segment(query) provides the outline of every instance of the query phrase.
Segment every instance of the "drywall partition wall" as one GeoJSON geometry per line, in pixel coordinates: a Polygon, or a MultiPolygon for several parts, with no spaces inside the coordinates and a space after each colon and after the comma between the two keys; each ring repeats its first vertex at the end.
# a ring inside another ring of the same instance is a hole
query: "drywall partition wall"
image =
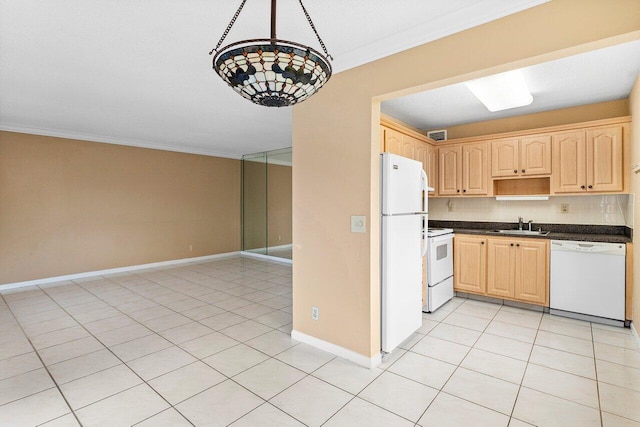
{"type": "Polygon", "coordinates": [[[629,99],[624,99],[598,103],[566,108],[544,112],[474,123],[447,127],[448,139],[469,137],[538,128],[602,119],[620,117],[629,115],[629,99]]]}
{"type": "Polygon", "coordinates": [[[230,252],[240,250],[240,160],[213,157],[0,131],[0,284],[10,283],[126,266],[230,252]]]}
{"type": "Polygon", "coordinates": [[[590,50],[616,43],[640,38],[640,1],[555,0],[542,5],[335,75],[319,93],[293,109],[293,246],[295,263],[293,269],[293,330],[345,348],[368,358],[374,358],[380,351],[379,308],[379,165],[379,101],[394,96],[400,96],[590,50]],[[350,215],[367,215],[367,233],[350,233],[350,215]],[[311,306],[319,307],[319,320],[312,320],[311,306]],[[433,58],[438,58],[438,66],[433,66],[433,58]]]}
{"type": "MultiPolygon", "coordinates": [[[[631,127],[632,149],[632,159],[631,190],[633,194],[631,198],[634,208],[633,207],[634,224],[640,224],[640,173],[635,173],[640,162],[640,74],[635,83],[629,98],[632,120],[631,127]]],[[[634,249],[633,262],[633,299],[632,316],[637,331],[640,320],[640,248],[634,249]]],[[[638,231],[634,229],[634,246],[637,246],[638,238],[638,231]]]]}

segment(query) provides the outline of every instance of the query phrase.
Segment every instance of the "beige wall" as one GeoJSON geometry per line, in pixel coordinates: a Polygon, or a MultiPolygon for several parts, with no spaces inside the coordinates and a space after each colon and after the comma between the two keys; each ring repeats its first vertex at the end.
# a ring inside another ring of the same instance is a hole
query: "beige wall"
{"type": "Polygon", "coordinates": [[[318,94],[293,109],[293,229],[294,237],[293,298],[293,330],[344,347],[366,357],[374,357],[380,351],[379,250],[379,168],[378,161],[379,139],[379,103],[373,101],[408,94],[594,49],[618,42],[640,38],[640,2],[633,0],[606,1],[596,0],[554,0],[543,5],[365,65],[336,75],[318,94]],[[350,215],[368,216],[368,233],[349,233],[350,215]],[[311,306],[319,307],[320,320],[311,320],[311,306]],[[439,58],[438,67],[433,66],[432,58],[439,58]]]}
{"type": "Polygon", "coordinates": [[[629,99],[622,99],[613,101],[579,106],[532,114],[461,125],[447,127],[448,139],[451,139],[515,131],[580,122],[585,121],[625,116],[629,115],[629,99]]]}
{"type": "Polygon", "coordinates": [[[127,266],[236,251],[240,250],[240,161],[236,160],[8,132],[0,132],[0,284],[127,266]]]}
{"type": "MultiPolygon", "coordinates": [[[[631,129],[632,145],[632,166],[640,161],[640,74],[636,81],[629,98],[632,117],[631,129]]],[[[640,322],[640,247],[634,247],[639,246],[637,243],[638,239],[634,238],[633,281],[633,296],[634,294],[633,315],[634,323],[640,322]]],[[[634,207],[633,212],[634,220],[634,224],[640,224],[640,174],[636,174],[632,173],[631,186],[631,190],[634,195],[632,198],[634,207]]],[[[637,236],[640,234],[636,228],[633,236],[637,236]]]]}

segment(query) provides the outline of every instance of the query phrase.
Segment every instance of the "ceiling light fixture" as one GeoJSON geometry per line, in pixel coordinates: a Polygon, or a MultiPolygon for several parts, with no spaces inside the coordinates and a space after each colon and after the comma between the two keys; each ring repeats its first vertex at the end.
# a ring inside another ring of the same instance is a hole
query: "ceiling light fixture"
{"type": "Polygon", "coordinates": [[[513,70],[508,72],[498,74],[487,77],[465,82],[468,89],[486,106],[489,111],[494,112],[524,106],[531,104],[534,99],[530,93],[523,75],[520,70],[513,70]]]}
{"type": "Polygon", "coordinates": [[[297,43],[276,38],[276,0],[271,0],[271,35],[269,39],[255,39],[239,41],[220,48],[220,47],[247,1],[243,0],[215,48],[208,53],[216,52],[213,58],[213,68],[227,84],[243,97],[259,105],[273,107],[290,106],[303,101],[318,91],[330,78],[332,71],[329,59],[333,60],[327,50],[301,0],[299,2],[310,26],[314,32],[324,53],[324,55],[310,47],[297,43]]]}

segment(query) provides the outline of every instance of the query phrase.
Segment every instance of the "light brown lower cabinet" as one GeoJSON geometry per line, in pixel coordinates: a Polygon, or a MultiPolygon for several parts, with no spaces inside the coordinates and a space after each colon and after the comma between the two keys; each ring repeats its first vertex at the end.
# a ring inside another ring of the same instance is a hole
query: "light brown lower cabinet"
{"type": "Polygon", "coordinates": [[[458,291],[484,294],[486,291],[486,259],[487,251],[486,238],[481,236],[459,235],[454,236],[454,289],[458,291]]]}
{"type": "Polygon", "coordinates": [[[548,305],[549,260],[548,251],[548,241],[543,239],[515,239],[507,237],[492,237],[461,235],[456,235],[454,245],[454,288],[459,291],[524,302],[539,305],[548,305]],[[486,277],[482,276],[486,270],[486,277]]]}

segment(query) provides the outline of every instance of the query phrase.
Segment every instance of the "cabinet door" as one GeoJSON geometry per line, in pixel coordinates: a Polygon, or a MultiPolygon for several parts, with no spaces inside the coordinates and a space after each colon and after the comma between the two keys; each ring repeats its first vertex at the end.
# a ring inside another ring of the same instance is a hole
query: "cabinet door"
{"type": "Polygon", "coordinates": [[[435,195],[437,191],[438,187],[438,152],[437,148],[430,146],[432,145],[427,144],[428,149],[427,150],[428,169],[426,170],[428,177],[428,186],[434,188],[434,191],[429,193],[435,195]]]}
{"type": "Polygon", "coordinates": [[[516,248],[514,242],[504,239],[494,239],[488,238],[487,243],[487,294],[493,296],[504,298],[513,298],[515,285],[515,258],[516,248]]]}
{"type": "Polygon", "coordinates": [[[586,132],[587,148],[587,185],[588,191],[600,191],[604,192],[613,191],[623,191],[623,160],[622,127],[617,127],[593,129],[586,132]]]}
{"type": "Polygon", "coordinates": [[[486,238],[480,237],[459,235],[454,237],[454,289],[458,291],[484,294],[486,289],[486,238]]]}
{"type": "Polygon", "coordinates": [[[493,177],[516,176],[519,174],[519,152],[519,139],[507,139],[505,140],[491,141],[491,168],[493,177]]]}
{"type": "Polygon", "coordinates": [[[423,165],[423,168],[427,174],[428,186],[434,188],[434,191],[430,192],[430,195],[433,195],[437,186],[437,150],[428,143],[416,140],[416,148],[415,152],[416,156],[416,160],[420,161],[423,165]]]}
{"type": "Polygon", "coordinates": [[[537,175],[547,175],[551,174],[551,135],[540,135],[520,139],[520,169],[519,171],[522,176],[537,175]]]}
{"type": "Polygon", "coordinates": [[[543,305],[546,304],[549,273],[547,262],[548,258],[548,246],[547,241],[542,241],[530,239],[516,240],[516,267],[515,298],[525,302],[543,305]]]}
{"type": "Polygon", "coordinates": [[[407,135],[402,135],[401,155],[408,158],[414,159],[416,158],[415,151],[416,144],[421,142],[416,139],[407,135]]]}
{"type": "Polygon", "coordinates": [[[488,192],[488,168],[487,143],[465,145],[462,147],[463,157],[463,166],[462,170],[463,178],[462,189],[464,195],[486,195],[488,192]]]}
{"type": "Polygon", "coordinates": [[[425,172],[429,175],[428,153],[428,149],[429,145],[427,143],[417,140],[415,142],[415,160],[420,161],[425,172]]]}
{"type": "Polygon", "coordinates": [[[385,133],[384,139],[385,143],[384,147],[384,151],[399,155],[403,155],[403,149],[402,134],[392,129],[386,128],[385,133]]]}
{"type": "Polygon", "coordinates": [[[556,134],[552,136],[553,152],[553,191],[556,193],[578,193],[586,191],[586,152],[585,133],[581,131],[556,134]]]}
{"type": "Polygon", "coordinates": [[[447,195],[460,195],[461,191],[462,171],[462,147],[458,145],[456,146],[443,147],[439,148],[438,177],[438,192],[440,196],[447,195]]]}

